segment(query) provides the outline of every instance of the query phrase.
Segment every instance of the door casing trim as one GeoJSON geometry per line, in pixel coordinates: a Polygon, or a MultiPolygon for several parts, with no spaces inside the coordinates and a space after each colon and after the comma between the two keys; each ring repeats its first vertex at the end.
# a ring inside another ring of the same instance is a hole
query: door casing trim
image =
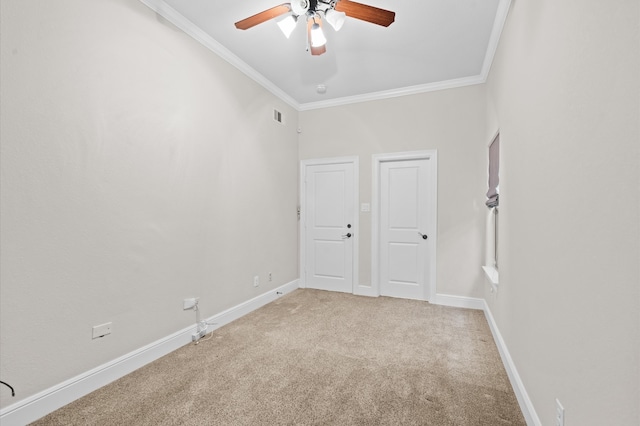
{"type": "Polygon", "coordinates": [[[436,269],[437,263],[437,186],[437,150],[423,150],[416,151],[376,154],[372,156],[372,171],[371,236],[371,288],[369,292],[371,296],[380,296],[379,262],[380,258],[379,249],[380,236],[379,232],[380,222],[380,168],[382,163],[394,161],[427,159],[432,161],[430,169],[432,173],[429,177],[430,192],[433,198],[427,202],[431,211],[429,227],[432,230],[428,240],[431,248],[429,286],[425,290],[425,300],[435,300],[437,287],[436,282],[437,273],[436,269]]]}
{"type": "Polygon", "coordinates": [[[352,293],[356,295],[356,290],[359,286],[359,198],[359,156],[348,156],[344,157],[338,157],[300,160],[299,203],[300,214],[299,229],[299,288],[306,288],[306,212],[303,207],[306,199],[306,170],[307,166],[340,164],[353,164],[353,174],[354,214],[352,226],[353,228],[353,252],[352,293]]]}

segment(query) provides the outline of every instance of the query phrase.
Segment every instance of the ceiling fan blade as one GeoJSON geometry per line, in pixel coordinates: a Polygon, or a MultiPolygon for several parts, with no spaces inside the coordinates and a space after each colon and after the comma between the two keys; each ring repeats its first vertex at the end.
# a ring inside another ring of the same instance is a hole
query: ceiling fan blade
{"type": "MultiPolygon", "coordinates": [[[[311,54],[315,56],[324,54],[326,51],[326,45],[324,45],[317,47],[313,47],[311,41],[311,30],[314,23],[314,19],[309,19],[308,18],[307,23],[308,43],[311,54]]],[[[319,20],[318,24],[319,24],[320,28],[322,28],[322,20],[319,20]]]]}
{"type": "Polygon", "coordinates": [[[346,13],[347,16],[383,26],[388,27],[395,19],[395,12],[390,11],[363,4],[348,0],[340,0],[336,3],[335,10],[337,11],[346,13]]]}
{"type": "Polygon", "coordinates": [[[284,14],[291,10],[289,2],[281,5],[277,6],[271,8],[249,17],[235,23],[236,28],[243,30],[245,30],[269,20],[284,14]]]}

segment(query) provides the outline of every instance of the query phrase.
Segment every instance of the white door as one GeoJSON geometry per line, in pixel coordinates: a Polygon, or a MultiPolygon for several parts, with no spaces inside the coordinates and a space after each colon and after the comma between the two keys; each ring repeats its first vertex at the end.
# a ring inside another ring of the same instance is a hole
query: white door
{"type": "Polygon", "coordinates": [[[356,209],[354,170],[354,162],[303,165],[303,173],[302,230],[304,248],[301,259],[304,277],[304,285],[309,288],[353,293],[354,271],[354,250],[356,227],[355,219],[356,209]]]}
{"type": "Polygon", "coordinates": [[[379,271],[380,295],[412,299],[426,300],[430,297],[429,290],[431,244],[428,237],[434,230],[429,228],[433,222],[429,216],[432,210],[429,206],[431,187],[429,180],[431,175],[430,166],[432,161],[427,158],[409,160],[387,161],[380,163],[380,198],[379,271]]]}

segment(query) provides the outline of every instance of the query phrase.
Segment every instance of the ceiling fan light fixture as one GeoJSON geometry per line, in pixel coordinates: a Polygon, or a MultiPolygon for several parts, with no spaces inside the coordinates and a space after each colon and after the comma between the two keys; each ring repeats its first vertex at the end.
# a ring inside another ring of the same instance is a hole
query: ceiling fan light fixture
{"type": "Polygon", "coordinates": [[[346,16],[346,12],[339,12],[334,9],[330,9],[325,13],[325,17],[328,23],[333,27],[335,31],[339,31],[342,27],[345,21],[346,16]]]}
{"type": "Polygon", "coordinates": [[[289,38],[292,32],[295,28],[297,23],[297,16],[290,15],[282,19],[276,23],[287,39],[289,38]]]}
{"type": "Polygon", "coordinates": [[[322,29],[318,23],[314,23],[312,26],[311,31],[311,46],[314,47],[320,47],[325,45],[327,41],[322,29]]]}
{"type": "Polygon", "coordinates": [[[298,16],[303,15],[308,11],[310,6],[309,1],[310,0],[292,0],[291,3],[291,9],[294,14],[294,15],[298,16]]]}
{"type": "Polygon", "coordinates": [[[327,40],[322,29],[322,19],[325,19],[337,32],[341,29],[347,16],[352,18],[382,26],[387,27],[395,21],[395,12],[386,10],[349,0],[289,0],[291,3],[285,3],[275,6],[236,22],[235,27],[240,30],[246,30],[264,22],[277,18],[277,24],[285,36],[289,38],[295,28],[298,18],[304,15],[307,38],[306,46],[311,55],[318,56],[326,53],[326,46],[327,40]]]}

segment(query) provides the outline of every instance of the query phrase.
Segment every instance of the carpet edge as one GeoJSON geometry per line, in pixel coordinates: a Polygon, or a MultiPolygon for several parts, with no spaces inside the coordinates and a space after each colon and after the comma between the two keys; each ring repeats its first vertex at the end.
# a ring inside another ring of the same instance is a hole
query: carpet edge
{"type": "Polygon", "coordinates": [[[510,382],[519,404],[527,425],[536,426],[542,426],[542,425],[531,400],[520,377],[514,362],[503,339],[486,300],[482,299],[483,303],[483,310],[504,366],[510,382]]]}
{"type": "MultiPolygon", "coordinates": [[[[194,324],[88,371],[42,391],[15,403],[0,410],[0,423],[4,426],[21,426],[34,421],[134,371],[191,342],[195,324],[194,324]]],[[[209,323],[214,322],[215,326],[209,327],[207,333],[225,325],[299,288],[299,279],[290,282],[237,305],[206,319],[209,323]]]]}

